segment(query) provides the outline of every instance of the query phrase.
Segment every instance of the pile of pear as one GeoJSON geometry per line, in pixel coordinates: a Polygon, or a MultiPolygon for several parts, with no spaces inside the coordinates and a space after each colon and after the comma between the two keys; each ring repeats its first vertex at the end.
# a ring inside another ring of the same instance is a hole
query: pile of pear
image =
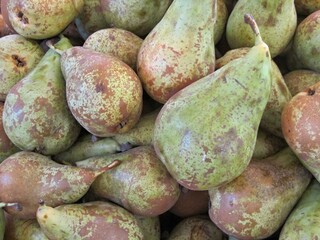
{"type": "Polygon", "coordinates": [[[319,1],[293,0],[201,0],[139,0],[0,0],[0,19],[0,240],[62,240],[79,239],[134,240],[237,239],[241,240],[262,239],[320,239],[320,5],[319,1]]]}

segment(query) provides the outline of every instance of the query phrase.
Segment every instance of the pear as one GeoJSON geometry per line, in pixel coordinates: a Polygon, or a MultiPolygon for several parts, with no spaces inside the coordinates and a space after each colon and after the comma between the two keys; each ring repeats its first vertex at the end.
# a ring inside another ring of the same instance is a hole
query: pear
{"type": "MultiPolygon", "coordinates": [[[[268,102],[261,120],[260,127],[268,131],[276,136],[283,138],[281,127],[281,116],[282,110],[284,106],[292,97],[290,91],[286,85],[285,81],[281,72],[277,64],[272,60],[271,63],[272,70],[271,73],[271,78],[272,82],[271,91],[268,102]]],[[[249,50],[249,48],[242,48],[234,49],[229,51],[223,56],[216,61],[216,68],[218,69],[220,68],[229,62],[235,59],[243,57],[249,50]]]]}
{"type": "Polygon", "coordinates": [[[178,184],[170,175],[165,167],[157,157],[152,146],[140,146],[126,151],[122,153],[111,154],[101,157],[90,158],[76,163],[78,167],[96,170],[109,164],[116,160],[121,161],[120,165],[109,172],[105,172],[92,183],[91,188],[96,195],[110,200],[125,208],[136,215],[151,217],[157,216],[169,210],[175,203],[178,199],[180,192],[178,184]]]}
{"type": "Polygon", "coordinates": [[[239,25],[243,15],[248,12],[252,14],[260,28],[262,37],[269,47],[272,58],[282,53],[294,35],[297,24],[297,16],[294,3],[294,0],[274,0],[270,1],[260,0],[252,1],[242,0],[238,0],[229,17],[226,28],[226,37],[229,44],[232,49],[243,47],[251,47],[254,43],[254,37],[248,26],[239,25]]]}
{"type": "Polygon", "coordinates": [[[320,154],[320,149],[319,145],[320,137],[320,111],[318,106],[320,101],[320,81],[294,96],[285,106],[282,113],[282,128],[285,139],[288,144],[298,157],[302,163],[313,175],[320,182],[320,170],[319,166],[320,154]]]}
{"type": "Polygon", "coordinates": [[[286,142],[283,138],[278,137],[266,131],[261,128],[259,128],[258,133],[252,158],[259,159],[263,159],[267,157],[271,156],[288,146],[286,142]]]}
{"type": "Polygon", "coordinates": [[[155,0],[100,0],[100,4],[103,15],[108,25],[112,27],[124,29],[129,31],[141,37],[145,37],[154,27],[161,20],[167,9],[171,5],[172,0],[161,0],[163,1],[155,0]]]}
{"type": "Polygon", "coordinates": [[[223,34],[225,33],[225,29],[229,14],[225,0],[217,0],[216,5],[217,3],[217,15],[215,24],[214,29],[214,43],[217,44],[221,39],[223,34]]]}
{"type": "Polygon", "coordinates": [[[194,191],[181,187],[181,192],[178,200],[175,204],[169,211],[179,217],[184,218],[201,214],[204,214],[208,212],[209,196],[208,191],[194,191]]]}
{"type": "Polygon", "coordinates": [[[34,39],[45,39],[53,37],[57,35],[63,31],[74,19],[82,10],[84,5],[84,0],[58,0],[49,2],[45,0],[30,0],[26,1],[22,0],[7,0],[7,8],[9,21],[16,32],[24,37],[34,39]]]}
{"type": "Polygon", "coordinates": [[[208,216],[204,215],[196,215],[198,216],[189,217],[182,220],[175,226],[169,236],[168,240],[187,240],[191,239],[204,240],[222,240],[224,239],[224,235],[222,231],[213,223],[210,220],[208,216]]]}
{"type": "MultiPolygon", "coordinates": [[[[81,128],[72,115],[67,105],[65,83],[60,66],[60,55],[53,50],[49,50],[33,70],[10,89],[5,101],[3,113],[3,126],[5,131],[9,138],[15,145],[24,150],[33,151],[46,155],[52,155],[65,150],[73,144],[79,135],[81,128]]],[[[61,39],[55,44],[56,48],[65,49],[72,47],[68,39],[61,36],[61,39]]]]}
{"type": "Polygon", "coordinates": [[[160,219],[158,216],[154,217],[145,217],[134,215],[143,234],[144,238],[144,239],[151,240],[160,240],[161,238],[160,223],[160,219]]]}
{"type": "Polygon", "coordinates": [[[141,116],[141,117],[136,125],[126,133],[118,134],[112,137],[120,146],[126,146],[128,145],[133,146],[152,145],[152,141],[154,128],[156,119],[160,111],[160,108],[156,109],[141,116]]]}
{"type": "Polygon", "coordinates": [[[132,214],[124,209],[114,204],[106,202],[96,201],[92,202],[79,204],[66,204],[54,208],[47,206],[40,206],[37,211],[37,219],[43,231],[50,240],[80,240],[84,239],[89,240],[105,239],[112,240],[143,240],[143,234],[136,220],[132,214]]]}
{"type": "Polygon", "coordinates": [[[296,0],[294,1],[297,13],[299,15],[307,16],[316,11],[320,9],[320,2],[317,0],[296,0]]]}
{"type": "Polygon", "coordinates": [[[304,90],[320,81],[320,73],[310,70],[302,69],[298,69],[300,70],[294,70],[289,72],[283,76],[284,79],[286,84],[292,95],[293,96],[300,92],[304,91],[304,90]]]}
{"type": "Polygon", "coordinates": [[[95,32],[90,35],[86,40],[83,45],[83,47],[97,51],[103,53],[109,54],[118,58],[127,64],[133,69],[136,70],[136,65],[138,53],[140,48],[143,41],[140,37],[126,30],[117,28],[108,28],[106,29],[102,29],[95,32]]]}
{"type": "Polygon", "coordinates": [[[90,133],[99,137],[108,137],[116,134],[125,132],[132,128],[139,120],[142,108],[142,96],[143,92],[140,80],[135,72],[126,64],[117,58],[112,56],[79,46],[61,52],[61,66],[62,72],[66,80],[66,94],[68,105],[73,115],[82,126],[90,133]]]}
{"type": "Polygon", "coordinates": [[[320,53],[319,40],[320,28],[319,24],[320,18],[320,9],[311,14],[306,17],[297,27],[296,32],[293,39],[292,50],[296,55],[297,59],[300,61],[302,65],[306,67],[307,69],[315,71],[320,72],[320,64],[319,57],[320,53]]]}
{"type": "Polygon", "coordinates": [[[29,39],[17,34],[12,34],[0,38],[0,81],[1,82],[0,89],[0,101],[5,101],[6,96],[11,87],[13,86],[20,80],[25,76],[39,63],[43,56],[44,52],[41,47],[36,41],[29,39]]]}
{"type": "Polygon", "coordinates": [[[300,162],[291,149],[288,147],[272,156],[261,160],[252,160],[243,173],[233,181],[223,186],[209,190],[210,200],[209,215],[212,221],[225,233],[240,239],[264,239],[270,236],[278,230],[282,225],[292,209],[308,186],[312,176],[304,167],[300,162]]]}
{"type": "Polygon", "coordinates": [[[315,239],[320,238],[320,231],[319,227],[320,217],[320,183],[316,180],[314,178],[308,187],[301,197],[299,201],[293,210],[290,214],[282,228],[280,233],[279,240],[285,240],[289,239],[292,240],[311,239],[315,239]]]}
{"type": "Polygon", "coordinates": [[[96,177],[110,168],[108,166],[95,171],[87,169],[83,169],[73,166],[59,164],[53,161],[49,157],[33,152],[22,151],[12,155],[3,161],[0,165],[0,201],[7,202],[14,202],[20,204],[16,206],[5,207],[5,211],[20,218],[28,219],[35,217],[39,202],[44,202],[49,206],[57,206],[63,204],[76,202],[86,193],[96,177]]]}
{"type": "Polygon", "coordinates": [[[39,224],[36,219],[20,219],[9,214],[6,214],[6,226],[5,231],[4,240],[50,240],[45,235],[41,229],[39,224]]]}
{"type": "Polygon", "coordinates": [[[53,156],[53,159],[56,161],[67,164],[73,164],[78,161],[84,160],[91,157],[104,155],[106,154],[120,152],[123,148],[116,141],[111,138],[99,138],[89,133],[86,133],[81,136],[77,140],[72,146],[65,151],[53,156]]]}
{"type": "Polygon", "coordinates": [[[137,62],[137,72],[143,84],[145,90],[152,98],[161,103],[164,103],[174,94],[188,85],[205,76],[214,71],[215,60],[214,37],[214,29],[216,14],[216,0],[204,0],[200,3],[192,0],[174,0],[164,16],[161,20],[152,30],[144,40],[140,49],[137,62]]]}
{"type": "Polygon", "coordinates": [[[79,15],[74,20],[78,30],[82,38],[85,40],[89,37],[88,36],[97,31],[101,29],[107,28],[108,26],[107,22],[105,20],[100,4],[100,0],[83,0],[84,2],[83,8],[79,15]]]}
{"type": "Polygon", "coordinates": [[[259,125],[270,94],[271,84],[271,61],[268,47],[262,40],[257,26],[251,16],[246,14],[245,19],[252,27],[256,35],[256,45],[242,58],[233,61],[211,74],[197,81],[180,91],[170,98],[162,108],[156,120],[153,141],[154,148],[158,156],[165,165],[172,176],[184,187],[193,190],[206,190],[230,182],[241,174],[248,165],[253,153],[259,125]]]}
{"type": "Polygon", "coordinates": [[[8,157],[14,153],[15,153],[21,150],[13,144],[6,134],[3,128],[2,119],[3,109],[4,107],[4,103],[0,102],[0,162],[1,162],[8,157]]]}

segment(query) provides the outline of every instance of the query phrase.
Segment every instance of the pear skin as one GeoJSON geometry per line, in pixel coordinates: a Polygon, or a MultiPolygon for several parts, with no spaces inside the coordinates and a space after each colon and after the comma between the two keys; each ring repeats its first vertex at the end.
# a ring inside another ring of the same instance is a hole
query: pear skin
{"type": "Polygon", "coordinates": [[[225,185],[215,188],[209,189],[210,200],[209,215],[212,221],[225,233],[240,239],[265,239],[277,231],[282,225],[295,205],[306,189],[310,181],[312,176],[302,164],[291,149],[288,147],[272,156],[261,160],[252,160],[243,173],[235,180],[225,185]]]}
{"type": "Polygon", "coordinates": [[[67,204],[54,208],[47,206],[40,206],[37,211],[37,219],[44,233],[52,240],[81,240],[85,239],[90,240],[104,239],[113,240],[143,240],[143,234],[135,218],[132,214],[121,207],[111,203],[98,201],[94,202],[75,204],[67,204]]]}
{"type": "Polygon", "coordinates": [[[258,29],[250,15],[246,15],[245,20],[251,23],[256,34],[256,45],[242,58],[233,61],[211,74],[197,81],[180,91],[170,98],[162,108],[156,120],[153,141],[153,145],[158,156],[165,165],[172,176],[177,180],[179,184],[191,190],[206,190],[230,182],[241,174],[247,166],[252,156],[260,122],[270,94],[271,84],[271,60],[268,47],[261,39],[258,29]]]}
{"type": "Polygon", "coordinates": [[[144,40],[140,49],[137,62],[137,72],[147,93],[154,99],[160,103],[164,103],[177,92],[192,83],[214,71],[215,58],[214,39],[214,27],[216,15],[216,0],[205,0],[200,4],[192,0],[175,0],[170,6],[166,13],[161,20],[152,30],[144,40]]]}
{"type": "Polygon", "coordinates": [[[53,161],[48,157],[37,153],[22,151],[12,155],[3,161],[0,165],[0,201],[5,202],[14,202],[20,205],[5,207],[5,211],[20,218],[29,219],[35,217],[39,202],[44,202],[49,206],[57,206],[63,204],[76,202],[86,193],[96,177],[103,172],[102,169],[96,171],[80,168],[73,166],[59,164],[53,161]]]}
{"type": "Polygon", "coordinates": [[[96,195],[112,201],[122,206],[132,213],[137,215],[153,217],[162,214],[170,209],[179,198],[180,190],[177,182],[170,175],[165,167],[155,153],[152,146],[139,146],[126,151],[122,153],[112,154],[101,157],[90,158],[76,163],[77,167],[95,169],[106,166],[116,160],[122,162],[119,166],[109,171],[104,173],[95,180],[91,185],[91,189],[96,195]]]}

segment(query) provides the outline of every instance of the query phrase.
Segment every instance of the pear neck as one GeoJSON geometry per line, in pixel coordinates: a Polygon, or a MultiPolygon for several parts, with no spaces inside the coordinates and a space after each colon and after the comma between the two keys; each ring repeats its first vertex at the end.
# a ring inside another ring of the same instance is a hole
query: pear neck
{"type": "Polygon", "coordinates": [[[216,18],[216,9],[217,5],[216,0],[202,0],[201,2],[193,0],[175,0],[172,4],[168,10],[167,14],[167,20],[172,20],[172,18],[176,20],[175,27],[178,31],[181,29],[192,29],[202,27],[212,27],[213,32],[213,28],[216,18]]]}

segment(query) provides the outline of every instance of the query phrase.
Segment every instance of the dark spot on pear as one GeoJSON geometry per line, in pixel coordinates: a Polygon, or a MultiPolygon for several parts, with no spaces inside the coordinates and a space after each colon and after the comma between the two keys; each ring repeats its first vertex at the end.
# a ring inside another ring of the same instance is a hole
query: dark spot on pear
{"type": "Polygon", "coordinates": [[[25,24],[28,24],[29,22],[28,18],[26,17],[25,16],[21,11],[18,11],[17,16],[20,20],[22,22],[25,24]]]}
{"type": "Polygon", "coordinates": [[[270,52],[266,51],[266,57],[269,58],[269,53],[270,52]]]}
{"type": "Polygon", "coordinates": [[[96,92],[104,92],[105,89],[102,83],[98,83],[96,86],[96,90],[95,88],[96,92]]]}
{"type": "Polygon", "coordinates": [[[47,220],[48,216],[46,214],[43,216],[45,220],[46,218],[47,220]]]}
{"type": "Polygon", "coordinates": [[[18,55],[14,54],[12,55],[11,56],[14,61],[15,61],[15,65],[18,67],[24,67],[26,65],[26,61],[22,58],[21,59],[18,55]]]}
{"type": "Polygon", "coordinates": [[[315,94],[315,90],[309,88],[307,92],[308,95],[311,96],[315,94]]]}

